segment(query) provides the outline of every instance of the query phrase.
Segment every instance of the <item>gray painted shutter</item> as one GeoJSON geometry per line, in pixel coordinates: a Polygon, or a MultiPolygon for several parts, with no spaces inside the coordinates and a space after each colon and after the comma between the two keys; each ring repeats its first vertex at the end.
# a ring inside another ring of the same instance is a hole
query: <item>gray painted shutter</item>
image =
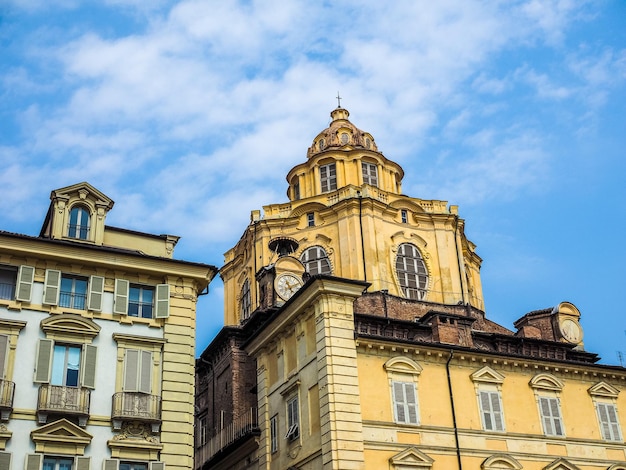
{"type": "Polygon", "coordinates": [[[548,398],[540,397],[539,399],[540,403],[540,407],[543,421],[545,434],[550,435],[554,434],[551,417],[551,412],[549,400],[548,398]]]}
{"type": "Polygon", "coordinates": [[[408,423],[413,424],[418,424],[417,405],[416,388],[414,383],[405,383],[405,392],[407,405],[408,415],[408,423]]]}
{"type": "Polygon", "coordinates": [[[123,388],[125,392],[133,392],[138,390],[138,380],[139,358],[139,350],[126,350],[125,359],[124,384],[123,388]]]}
{"type": "MultiPolygon", "coordinates": [[[[0,335],[0,379],[4,378],[6,368],[5,366],[7,354],[8,339],[8,335],[0,335]]],[[[1,466],[0,469],[1,470],[1,466]]]]}
{"type": "Polygon", "coordinates": [[[139,379],[139,386],[138,390],[141,392],[150,394],[151,392],[152,353],[147,351],[141,351],[141,363],[139,379]]]}
{"type": "Polygon", "coordinates": [[[103,462],[103,470],[118,470],[119,464],[119,460],[115,459],[105,459],[103,462]]]}
{"type": "Polygon", "coordinates": [[[486,430],[494,430],[494,425],[492,420],[490,402],[489,396],[489,392],[485,391],[480,391],[479,395],[480,399],[481,413],[482,413],[484,426],[486,430]]]}
{"type": "Polygon", "coordinates": [[[498,392],[490,392],[493,413],[495,426],[494,430],[500,431],[504,431],[504,425],[502,417],[502,409],[500,400],[500,396],[498,392]]]}
{"type": "Polygon", "coordinates": [[[58,305],[59,296],[60,290],[61,276],[61,272],[57,270],[46,270],[44,285],[43,298],[42,304],[47,305],[58,305]]]}
{"type": "Polygon", "coordinates": [[[129,280],[120,279],[116,279],[115,281],[114,304],[113,313],[123,315],[127,315],[128,311],[129,284],[129,280]]]}
{"type": "Polygon", "coordinates": [[[54,344],[53,340],[41,339],[38,342],[34,383],[49,383],[51,371],[52,355],[54,344]]]}
{"type": "Polygon", "coordinates": [[[89,310],[97,311],[101,311],[102,307],[102,301],[104,290],[104,277],[98,276],[91,276],[89,283],[88,306],[89,310]]]}
{"type": "Polygon", "coordinates": [[[76,470],[90,470],[90,457],[76,457],[76,470]]]}
{"type": "Polygon", "coordinates": [[[34,276],[35,268],[30,266],[22,265],[19,269],[18,273],[16,291],[16,300],[27,302],[31,301],[32,290],[32,286],[34,281],[34,276]]]}
{"type": "Polygon", "coordinates": [[[43,459],[43,455],[41,454],[28,454],[26,457],[26,461],[25,470],[40,470],[41,468],[41,464],[43,459]]]}
{"type": "Polygon", "coordinates": [[[169,317],[169,306],[170,288],[169,284],[161,284],[156,286],[156,299],[155,318],[165,318],[169,317]]]}
{"type": "Polygon", "coordinates": [[[150,462],[150,470],[165,470],[165,462],[150,462]]]}
{"type": "Polygon", "coordinates": [[[396,422],[402,423],[406,423],[406,418],[404,402],[404,390],[402,382],[393,382],[393,399],[396,415],[396,422]]]}
{"type": "Polygon", "coordinates": [[[11,458],[12,454],[9,452],[0,452],[0,470],[9,470],[11,467],[11,458]]]}
{"type": "Polygon", "coordinates": [[[95,387],[96,365],[97,351],[97,347],[92,345],[86,344],[83,351],[83,364],[81,385],[87,388],[94,389],[95,387]]]}

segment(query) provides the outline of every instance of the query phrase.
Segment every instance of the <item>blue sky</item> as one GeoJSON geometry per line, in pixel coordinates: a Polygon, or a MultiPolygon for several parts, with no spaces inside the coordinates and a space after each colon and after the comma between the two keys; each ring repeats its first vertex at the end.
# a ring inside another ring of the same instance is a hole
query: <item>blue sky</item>
{"type": "MultiPolygon", "coordinates": [[[[420,198],[445,200],[459,206],[468,234],[483,259],[482,277],[488,317],[510,328],[522,314],[570,300],[581,310],[586,349],[601,354],[605,363],[619,363],[617,351],[626,352],[626,310],[622,299],[626,282],[624,249],[626,109],[626,3],[620,0],[394,1],[367,0],[330,2],[288,1],[0,0],[0,229],[38,235],[52,189],[87,180],[117,202],[106,223],[147,232],[181,235],[175,257],[221,266],[224,252],[235,244],[248,223],[251,210],[286,200],[286,172],[306,159],[306,151],[316,134],[327,126],[338,90],[354,124],[373,134],[380,150],[405,168],[404,193],[420,198]]],[[[198,307],[198,352],[204,348],[222,325],[222,284],[217,278],[198,307]]]]}

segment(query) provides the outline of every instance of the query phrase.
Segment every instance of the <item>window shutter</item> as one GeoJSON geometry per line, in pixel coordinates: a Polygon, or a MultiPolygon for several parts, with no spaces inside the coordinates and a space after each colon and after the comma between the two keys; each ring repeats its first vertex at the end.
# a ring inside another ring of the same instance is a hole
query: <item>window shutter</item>
{"type": "Polygon", "coordinates": [[[403,383],[399,382],[393,382],[393,396],[394,406],[396,414],[396,421],[402,423],[406,422],[405,410],[404,405],[404,396],[403,383]]]}
{"type": "Polygon", "coordinates": [[[97,311],[101,311],[102,307],[102,301],[104,290],[104,277],[98,276],[91,276],[89,282],[88,305],[89,310],[97,311]]]}
{"type": "Polygon", "coordinates": [[[5,366],[6,362],[7,353],[8,339],[8,335],[0,335],[0,379],[3,379],[5,374],[6,368],[5,366]]]}
{"type": "Polygon", "coordinates": [[[36,383],[49,383],[51,370],[52,354],[54,343],[52,340],[44,339],[39,339],[38,344],[34,381],[36,383]]]}
{"type": "Polygon", "coordinates": [[[491,402],[491,408],[493,412],[494,424],[494,430],[500,431],[504,431],[504,425],[502,417],[502,412],[500,400],[500,396],[498,392],[490,392],[491,402]]]}
{"type": "Polygon", "coordinates": [[[40,470],[41,468],[41,464],[43,459],[43,455],[41,454],[28,454],[26,457],[26,461],[25,470],[40,470]]]}
{"type": "Polygon", "coordinates": [[[491,411],[491,406],[489,392],[485,391],[480,391],[480,399],[481,413],[483,417],[483,422],[485,430],[494,430],[494,425],[492,420],[491,411]]]}
{"type": "Polygon", "coordinates": [[[550,417],[551,415],[549,399],[548,398],[540,397],[540,407],[544,425],[545,434],[550,435],[554,435],[554,431],[550,417]]]}
{"type": "Polygon", "coordinates": [[[97,347],[89,344],[85,344],[83,352],[83,364],[81,384],[86,388],[95,389],[96,365],[97,351],[97,347]]]}
{"type": "Polygon", "coordinates": [[[13,455],[9,452],[0,452],[0,469],[5,470],[7,470],[11,468],[11,457],[13,455]]]}
{"type": "Polygon", "coordinates": [[[114,304],[113,313],[123,315],[127,315],[128,311],[129,284],[129,280],[119,279],[115,280],[114,304]]]}
{"type": "Polygon", "coordinates": [[[61,272],[57,270],[46,270],[44,285],[43,298],[43,305],[58,305],[59,296],[61,279],[61,272]]]}
{"type": "Polygon", "coordinates": [[[408,423],[413,424],[418,424],[417,407],[417,401],[415,383],[405,383],[405,393],[407,406],[408,416],[408,423]]]}
{"type": "Polygon", "coordinates": [[[22,265],[19,269],[17,280],[16,296],[16,300],[20,301],[31,302],[32,288],[34,280],[34,275],[35,269],[34,267],[22,265]]]}
{"type": "Polygon", "coordinates": [[[106,459],[104,460],[103,461],[103,470],[118,470],[119,466],[119,460],[115,459],[106,459]]]}
{"type": "Polygon", "coordinates": [[[90,470],[90,457],[76,457],[76,470],[90,470]]]}
{"type": "Polygon", "coordinates": [[[165,470],[165,462],[150,462],[150,470],[165,470]]]}
{"type": "Polygon", "coordinates": [[[169,306],[170,288],[169,284],[161,284],[156,286],[156,299],[155,318],[165,318],[169,317],[169,306]]]}
{"type": "Polygon", "coordinates": [[[621,440],[621,434],[619,426],[619,423],[617,415],[617,410],[615,404],[606,404],[607,410],[608,419],[611,430],[611,436],[612,440],[617,440],[617,441],[621,440]]]}
{"type": "Polygon", "coordinates": [[[133,392],[138,390],[138,380],[139,358],[139,350],[126,350],[125,364],[124,387],[124,391],[129,392],[133,392]]]}
{"type": "Polygon", "coordinates": [[[138,391],[141,392],[150,394],[151,392],[152,353],[147,351],[141,351],[140,354],[141,359],[141,363],[139,379],[139,384],[138,391]]]}

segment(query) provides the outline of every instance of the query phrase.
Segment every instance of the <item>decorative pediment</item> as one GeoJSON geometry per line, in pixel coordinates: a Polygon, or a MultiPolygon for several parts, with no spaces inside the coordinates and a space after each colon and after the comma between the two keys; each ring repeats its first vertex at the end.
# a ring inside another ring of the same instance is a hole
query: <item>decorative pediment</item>
{"type": "Polygon", "coordinates": [[[416,447],[411,447],[390,458],[390,462],[395,470],[406,470],[432,468],[434,460],[416,447]]]}
{"type": "Polygon", "coordinates": [[[561,381],[554,376],[550,374],[545,373],[541,373],[534,376],[529,382],[530,386],[536,389],[550,390],[555,391],[559,391],[563,389],[564,385],[561,381]]]}
{"type": "Polygon", "coordinates": [[[76,314],[59,314],[50,316],[41,321],[40,325],[48,338],[67,337],[78,337],[84,341],[86,339],[93,340],[99,333],[101,327],[91,320],[76,314]]]}
{"type": "Polygon", "coordinates": [[[387,372],[391,372],[407,374],[418,375],[422,372],[423,368],[417,363],[411,359],[403,356],[395,357],[388,360],[384,365],[384,367],[387,372]]]}
{"type": "Polygon", "coordinates": [[[545,467],[544,466],[544,470],[581,470],[579,467],[569,462],[566,459],[560,458],[545,467]]]}
{"type": "Polygon", "coordinates": [[[611,398],[617,398],[620,391],[615,387],[605,382],[599,382],[593,386],[588,389],[588,393],[593,396],[599,396],[611,398]]]}
{"type": "Polygon", "coordinates": [[[470,375],[472,381],[477,382],[497,384],[502,384],[505,377],[500,373],[496,371],[488,366],[486,366],[476,371],[470,375]]]}
{"type": "Polygon", "coordinates": [[[92,440],[93,436],[78,426],[66,419],[62,419],[45,425],[32,431],[31,438],[35,444],[35,451],[38,453],[57,453],[65,455],[84,455],[85,448],[92,440]]]}
{"type": "Polygon", "coordinates": [[[488,470],[519,470],[523,468],[521,464],[514,458],[506,454],[496,454],[486,459],[481,465],[481,469],[488,470]]]}

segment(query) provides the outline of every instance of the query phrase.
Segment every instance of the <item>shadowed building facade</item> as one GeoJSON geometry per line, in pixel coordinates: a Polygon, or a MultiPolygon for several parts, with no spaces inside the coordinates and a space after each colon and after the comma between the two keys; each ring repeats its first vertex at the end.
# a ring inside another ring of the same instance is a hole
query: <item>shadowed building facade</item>
{"type": "Polygon", "coordinates": [[[597,364],[597,355],[584,350],[579,309],[567,302],[523,315],[511,330],[486,318],[480,276],[481,259],[465,233],[465,221],[459,217],[457,207],[444,201],[413,198],[402,193],[403,169],[380,152],[372,135],[351,124],[348,111],[340,107],[331,112],[331,124],[314,138],[305,161],[288,172],[287,201],[251,212],[251,222],[236,245],[226,253],[223,267],[225,327],[196,361],[196,469],[414,469],[626,469],[626,459],[622,433],[626,369],[597,364]]]}

